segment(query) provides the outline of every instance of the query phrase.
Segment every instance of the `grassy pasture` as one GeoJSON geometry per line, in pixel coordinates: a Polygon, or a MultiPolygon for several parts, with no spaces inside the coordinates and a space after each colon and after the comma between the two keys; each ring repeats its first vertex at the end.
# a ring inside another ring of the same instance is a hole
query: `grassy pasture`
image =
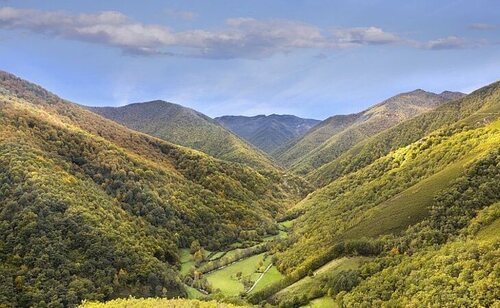
{"type": "Polygon", "coordinates": [[[189,271],[194,265],[195,264],[189,249],[180,249],[180,256],[181,268],[180,273],[183,275],[187,274],[189,271]]]}
{"type": "Polygon", "coordinates": [[[325,297],[318,298],[313,300],[308,304],[304,307],[313,308],[335,308],[340,307],[336,301],[332,298],[327,296],[323,296],[325,297]]]}
{"type": "MultiPolygon", "coordinates": [[[[262,278],[255,287],[250,293],[250,294],[257,291],[261,290],[274,283],[284,278],[284,276],[279,272],[275,266],[272,266],[264,275],[262,278]]],[[[258,273],[257,278],[261,275],[259,274],[258,273]]]]}
{"type": "MultiPolygon", "coordinates": [[[[236,276],[237,272],[242,272],[242,277],[252,275],[259,269],[259,261],[263,260],[264,253],[261,253],[238,261],[226,267],[206,275],[206,277],[214,289],[219,289],[225,296],[236,296],[244,291],[244,285],[236,276]]],[[[269,256],[264,263],[266,266],[270,261],[269,256]]]]}
{"type": "Polygon", "coordinates": [[[363,263],[370,259],[366,257],[345,257],[333,260],[323,266],[315,271],[313,276],[307,276],[298,281],[275,294],[274,299],[278,299],[290,298],[296,295],[301,296],[304,294],[308,294],[311,290],[319,288],[318,284],[322,276],[330,275],[343,270],[356,269],[363,263]]]}
{"type": "Polygon", "coordinates": [[[449,166],[426,179],[409,188],[392,198],[365,212],[359,219],[357,224],[341,236],[346,239],[352,239],[364,237],[375,237],[383,234],[396,233],[421,220],[428,215],[428,207],[437,193],[448,186],[454,178],[458,177],[463,171],[466,160],[462,160],[449,166]]]}

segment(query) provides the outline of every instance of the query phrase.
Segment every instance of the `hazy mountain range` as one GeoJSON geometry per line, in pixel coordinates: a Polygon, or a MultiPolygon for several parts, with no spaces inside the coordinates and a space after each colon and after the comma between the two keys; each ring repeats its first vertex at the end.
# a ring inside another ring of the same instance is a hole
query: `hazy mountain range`
{"type": "Polygon", "coordinates": [[[260,149],[268,153],[271,153],[281,146],[297,138],[302,136],[313,127],[321,121],[317,120],[300,118],[292,115],[281,115],[273,114],[268,116],[263,115],[259,115],[251,117],[243,116],[224,116],[215,118],[216,121],[222,125],[260,149]]]}
{"type": "Polygon", "coordinates": [[[173,143],[196,149],[218,158],[230,161],[242,163],[259,168],[267,168],[273,164],[267,156],[220,125],[216,121],[205,115],[192,109],[163,101],[151,101],[153,102],[138,103],[120,107],[91,107],[90,110],[130,128],[165,140],[173,143]]]}

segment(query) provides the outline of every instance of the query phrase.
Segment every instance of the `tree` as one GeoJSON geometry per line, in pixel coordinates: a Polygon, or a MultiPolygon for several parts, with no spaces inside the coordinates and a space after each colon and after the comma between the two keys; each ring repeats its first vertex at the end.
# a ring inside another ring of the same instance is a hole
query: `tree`
{"type": "Polygon", "coordinates": [[[201,246],[198,240],[194,240],[194,242],[193,240],[190,246],[190,252],[191,254],[195,254],[197,252],[201,249],[201,246]]]}
{"type": "Polygon", "coordinates": [[[197,266],[201,264],[202,263],[204,259],[204,255],[201,249],[196,252],[195,252],[194,256],[194,260],[197,266]]]}

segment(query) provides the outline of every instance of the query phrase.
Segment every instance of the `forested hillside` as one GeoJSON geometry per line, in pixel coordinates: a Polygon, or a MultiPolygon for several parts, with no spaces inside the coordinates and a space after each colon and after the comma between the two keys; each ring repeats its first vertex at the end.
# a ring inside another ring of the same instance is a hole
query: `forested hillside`
{"type": "Polygon", "coordinates": [[[165,140],[177,144],[202,151],[214,157],[229,161],[241,163],[258,169],[275,168],[273,164],[266,155],[221,126],[216,121],[197,111],[175,104],[162,101],[151,101],[153,102],[138,103],[120,107],[89,107],[90,110],[130,128],[165,140]]]}
{"type": "Polygon", "coordinates": [[[416,90],[411,92],[399,94],[357,114],[333,116],[323,121],[301,138],[279,149],[275,154],[276,159],[296,173],[304,175],[309,173],[335,159],[363,140],[413,117],[431,110],[452,99],[463,96],[461,93],[451,92],[445,92],[437,94],[420,90],[416,90]]]}
{"type": "MultiPolygon", "coordinates": [[[[264,306],[297,307],[305,304],[344,307],[493,306],[500,296],[498,261],[500,253],[500,81],[482,88],[464,97],[451,91],[440,94],[412,92],[377,105],[365,113],[333,117],[314,128],[299,143],[330,160],[317,169],[312,165],[305,180],[265,163],[254,169],[247,164],[224,160],[127,128],[5,72],[0,72],[0,307],[75,307],[83,303],[83,307],[230,307],[249,304],[264,306]],[[348,143],[334,143],[339,152],[323,152],[316,144],[330,144],[330,135],[349,134],[348,143]],[[375,123],[390,114],[389,124],[375,123]],[[314,191],[307,180],[317,187],[314,191]]],[[[154,108],[172,108],[181,114],[189,111],[154,101],[126,114],[151,113],[154,108]]],[[[191,133],[197,138],[203,131],[193,127],[191,133]]],[[[212,123],[206,129],[214,133],[212,123]]]]}
{"type": "Polygon", "coordinates": [[[498,102],[500,98],[498,91],[499,83],[497,82],[470,94],[465,97],[443,105],[432,112],[426,113],[409,120],[372,137],[362,140],[350,149],[335,159],[310,173],[308,178],[318,186],[322,186],[342,176],[360,169],[366,166],[382,156],[399,148],[407,146],[423,137],[431,132],[441,128],[445,128],[459,121],[467,122],[473,122],[477,119],[487,121],[498,117],[498,102]]]}
{"type": "Polygon", "coordinates": [[[267,116],[263,115],[259,115],[251,117],[241,116],[223,116],[214,119],[225,127],[229,129],[252,144],[264,151],[274,156],[274,152],[283,145],[302,136],[313,127],[321,121],[317,120],[300,118],[292,115],[281,115],[274,114],[267,116]]]}
{"type": "Polygon", "coordinates": [[[0,304],[11,306],[75,306],[83,299],[104,300],[120,296],[185,296],[186,292],[178,273],[180,265],[178,247],[189,247],[195,239],[208,249],[215,249],[252,236],[262,236],[279,232],[274,218],[301,196],[304,185],[300,179],[270,170],[257,172],[248,167],[215,159],[207,155],[129,130],[76,105],[61,99],[39,87],[1,71],[0,80],[0,261],[0,304]]]}
{"type": "Polygon", "coordinates": [[[500,294],[497,282],[500,278],[495,266],[499,251],[498,204],[500,196],[500,82],[481,89],[457,101],[450,102],[435,110],[365,141],[349,163],[360,163],[348,169],[298,203],[292,211],[298,215],[290,235],[283,245],[277,247],[277,266],[288,278],[251,297],[250,301],[257,302],[264,299],[285,305],[303,304],[316,297],[329,296],[349,307],[392,306],[400,307],[426,305],[490,306],[500,294]],[[336,260],[363,256],[373,261],[319,276],[317,284],[312,277],[336,260]],[[304,291],[292,299],[272,294],[301,283],[304,291]],[[374,147],[374,141],[385,141],[384,146],[374,147]]]}

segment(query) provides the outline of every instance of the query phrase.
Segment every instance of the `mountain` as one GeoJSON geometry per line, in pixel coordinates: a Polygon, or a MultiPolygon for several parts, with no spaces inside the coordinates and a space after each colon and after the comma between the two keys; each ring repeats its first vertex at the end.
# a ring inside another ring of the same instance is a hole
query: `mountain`
{"type": "MultiPolygon", "coordinates": [[[[500,239],[500,81],[482,88],[464,97],[443,102],[433,94],[435,106],[422,102],[411,108],[421,113],[356,141],[343,152],[306,176],[318,187],[313,192],[307,181],[276,168],[260,169],[215,158],[207,154],[132,130],[76,104],[64,100],[38,86],[0,71],[0,307],[73,307],[81,304],[85,307],[165,306],[172,305],[204,307],[247,305],[290,307],[321,304],[328,307],[442,307],[493,307],[498,300],[500,239]]],[[[343,129],[382,110],[386,113],[392,106],[386,102],[372,108],[370,113],[333,117],[315,129],[326,135],[343,129]]],[[[396,115],[410,111],[395,103],[396,115]]],[[[437,95],[451,97],[456,94],[445,93],[437,95]]]]}
{"type": "Polygon", "coordinates": [[[306,133],[303,137],[284,146],[274,153],[277,160],[298,174],[304,175],[316,169],[333,160],[360,141],[411,118],[431,110],[450,100],[464,95],[457,92],[444,92],[440,95],[418,89],[411,92],[403,93],[390,98],[360,113],[348,115],[339,115],[328,118],[306,133]]]}
{"type": "Polygon", "coordinates": [[[486,286],[499,278],[495,269],[500,250],[499,224],[500,180],[500,82],[496,82],[459,99],[445,103],[436,109],[413,118],[360,142],[336,163],[335,171],[322,186],[293,207],[288,217],[296,217],[285,247],[277,247],[277,266],[288,278],[250,297],[252,303],[265,299],[275,304],[288,305],[302,305],[311,299],[328,295],[334,297],[337,303],[348,307],[367,306],[491,306],[499,292],[486,286]],[[293,300],[278,297],[288,289],[301,290],[293,300]]]}
{"type": "Polygon", "coordinates": [[[170,142],[199,150],[220,159],[245,164],[249,166],[262,169],[269,168],[274,168],[273,164],[267,156],[242,140],[207,116],[192,109],[163,101],[152,101],[143,103],[136,103],[121,107],[89,107],[90,110],[134,130],[148,134],[170,142]]]}
{"type": "Polygon", "coordinates": [[[241,116],[223,116],[214,119],[219,123],[258,148],[270,154],[279,147],[303,135],[321,121],[317,120],[300,118],[292,115],[281,115],[273,114],[268,116],[260,115],[251,117],[241,116]]]}
{"type": "Polygon", "coordinates": [[[274,169],[258,171],[240,164],[222,161],[202,153],[133,131],[73,103],[64,100],[38,86],[4,72],[0,73],[0,305],[25,307],[32,306],[77,306],[83,299],[104,300],[117,297],[186,296],[186,290],[180,278],[179,248],[188,247],[195,242],[210,250],[220,249],[236,242],[244,243],[251,236],[275,234],[279,231],[274,218],[300,198],[304,184],[300,179],[282,174],[274,169]]]}

